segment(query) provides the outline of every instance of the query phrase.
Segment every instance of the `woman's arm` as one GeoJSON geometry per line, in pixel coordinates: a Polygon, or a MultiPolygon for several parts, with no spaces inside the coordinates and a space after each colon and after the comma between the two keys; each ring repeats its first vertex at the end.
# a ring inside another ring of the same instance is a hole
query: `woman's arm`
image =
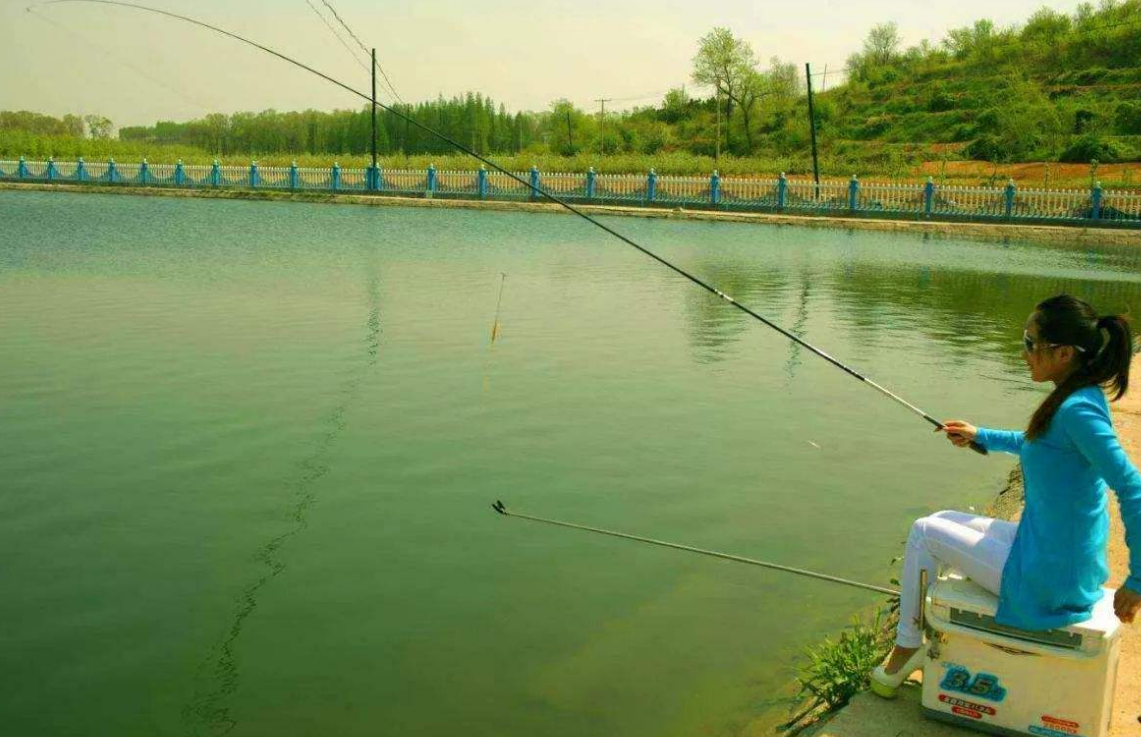
{"type": "Polygon", "coordinates": [[[997,430],[979,427],[974,441],[990,451],[1001,452],[1018,455],[1024,443],[1024,431],[997,430]]]}
{"type": "Polygon", "coordinates": [[[1020,431],[1008,431],[979,428],[960,420],[947,420],[939,430],[945,433],[950,441],[958,447],[969,447],[972,441],[990,451],[1005,452],[1018,455],[1024,442],[1024,433],[1020,431]]]}
{"type": "Polygon", "coordinates": [[[1108,413],[1099,403],[1088,401],[1075,401],[1062,407],[1057,414],[1070,438],[1086,459],[1117,495],[1126,532],[1126,540],[1130,553],[1130,574],[1124,585],[1136,593],[1141,594],[1141,475],[1121,446],[1108,413]]]}

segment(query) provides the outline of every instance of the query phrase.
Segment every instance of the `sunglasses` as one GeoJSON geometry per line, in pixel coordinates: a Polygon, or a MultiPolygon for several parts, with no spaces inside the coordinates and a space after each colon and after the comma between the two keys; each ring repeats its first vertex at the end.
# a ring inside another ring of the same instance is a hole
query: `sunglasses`
{"type": "MultiPolygon", "coordinates": [[[[1033,353],[1038,344],[1046,345],[1052,348],[1060,347],[1064,344],[1044,343],[1030,336],[1027,331],[1024,330],[1023,337],[1023,345],[1027,353],[1033,353]]],[[[1085,349],[1079,346],[1071,346],[1081,353],[1086,353],[1085,349]]]]}

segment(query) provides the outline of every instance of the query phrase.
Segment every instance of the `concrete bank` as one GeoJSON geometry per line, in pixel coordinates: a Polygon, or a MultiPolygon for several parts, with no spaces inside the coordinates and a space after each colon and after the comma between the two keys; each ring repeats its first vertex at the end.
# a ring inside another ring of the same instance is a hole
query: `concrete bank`
{"type": "MultiPolygon", "coordinates": [[[[886,701],[866,692],[855,697],[847,707],[806,733],[818,737],[961,737],[972,732],[920,717],[920,690],[917,685],[905,688],[896,701],[886,701]]],[[[1116,686],[1111,737],[1139,737],[1141,731],[1141,623],[1125,627],[1116,686]]],[[[1116,429],[1122,444],[1135,463],[1141,463],[1141,390],[1135,389],[1112,407],[1116,429]]],[[[1111,571],[1109,585],[1117,585],[1127,577],[1128,553],[1118,507],[1115,500],[1111,507],[1111,532],[1108,552],[1111,571]]],[[[1016,520],[1021,512],[1023,493],[1020,476],[1015,475],[990,511],[994,516],[1016,520]]],[[[1133,376],[1141,376],[1141,357],[1134,357],[1133,376]]]]}
{"type": "MultiPolygon", "coordinates": [[[[887,219],[715,211],[575,204],[577,208],[589,214],[695,221],[728,222],[923,234],[931,236],[968,238],[992,241],[1025,240],[1061,242],[1079,245],[1124,245],[1141,247],[1141,230],[1073,226],[964,222],[946,222],[887,219]]],[[[301,192],[296,193],[265,190],[220,190],[181,189],[119,185],[17,183],[0,183],[0,191],[44,191],[132,195],[139,196],[320,203],[377,206],[454,208],[497,211],[567,213],[560,205],[543,202],[513,202],[301,192]]]]}

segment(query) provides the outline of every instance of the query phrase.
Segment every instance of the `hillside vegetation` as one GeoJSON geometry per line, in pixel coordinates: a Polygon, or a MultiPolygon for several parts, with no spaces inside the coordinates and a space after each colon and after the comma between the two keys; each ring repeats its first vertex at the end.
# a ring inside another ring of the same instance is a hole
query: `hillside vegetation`
{"type": "Polygon", "coordinates": [[[875,27],[865,43],[864,50],[850,58],[847,84],[821,97],[822,127],[834,137],[855,141],[960,143],[967,158],[992,161],[1058,160],[1072,162],[1136,160],[1141,133],[1141,1],[1103,2],[1098,10],[1086,2],[1071,16],[1042,8],[1020,27],[1000,28],[986,20],[950,32],[939,48],[927,44],[900,51],[892,25],[875,27]]]}
{"type": "MultiPolygon", "coordinates": [[[[1141,176],[1129,163],[1141,161],[1141,0],[1103,0],[1097,7],[1083,2],[1070,15],[1043,8],[1020,25],[1000,28],[986,19],[948,32],[942,41],[903,48],[894,23],[877,24],[848,61],[846,81],[815,95],[822,173],[828,176],[868,175],[895,178],[934,176],[947,180],[995,180],[1008,174],[1050,184],[1072,184],[1098,176],[1108,185],[1133,186],[1141,176]],[[1044,167],[1012,166],[1018,162],[1056,162],[1044,167]]],[[[714,167],[727,174],[810,173],[810,135],[803,67],[774,57],[762,66],[751,42],[717,27],[697,41],[691,80],[707,94],[694,97],[684,87],[669,91],[659,104],[601,116],[560,99],[541,112],[511,112],[478,92],[402,106],[381,114],[377,145],[386,166],[473,167],[469,160],[454,156],[449,145],[401,119],[405,115],[517,170],[535,164],[548,171],[645,171],[654,166],[661,174],[708,174],[714,167]]],[[[353,110],[212,114],[197,120],[120,128],[100,116],[53,118],[28,112],[0,113],[0,157],[108,157],[236,163],[257,159],[269,164],[327,165],[336,158],[344,165],[364,165],[371,146],[369,110],[353,110]]]]}

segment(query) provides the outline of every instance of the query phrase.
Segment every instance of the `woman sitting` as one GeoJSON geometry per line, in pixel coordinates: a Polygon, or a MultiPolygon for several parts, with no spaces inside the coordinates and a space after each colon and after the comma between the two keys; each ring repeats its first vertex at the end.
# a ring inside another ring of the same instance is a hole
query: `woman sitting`
{"type": "Polygon", "coordinates": [[[923,663],[919,574],[924,569],[932,582],[942,562],[998,596],[997,623],[1026,630],[1049,630],[1087,620],[1109,575],[1106,560],[1108,523],[1106,486],[1113,488],[1118,496],[1130,554],[1130,574],[1114,595],[1114,610],[1122,622],[1131,623],[1141,606],[1141,476],[1118,443],[1103,387],[1117,400],[1127,392],[1133,344],[1129,324],[1122,316],[1098,316],[1088,303],[1065,294],[1041,302],[1026,323],[1023,354],[1034,382],[1054,382],[1055,388],[1034,413],[1025,432],[983,429],[961,421],[948,421],[943,431],[957,448],[976,442],[988,450],[1019,455],[1025,484],[1025,508],[1019,524],[956,512],[940,512],[915,522],[908,538],[901,581],[900,618],[894,650],[872,676],[872,691],[889,699],[901,683],[923,663]]]}

